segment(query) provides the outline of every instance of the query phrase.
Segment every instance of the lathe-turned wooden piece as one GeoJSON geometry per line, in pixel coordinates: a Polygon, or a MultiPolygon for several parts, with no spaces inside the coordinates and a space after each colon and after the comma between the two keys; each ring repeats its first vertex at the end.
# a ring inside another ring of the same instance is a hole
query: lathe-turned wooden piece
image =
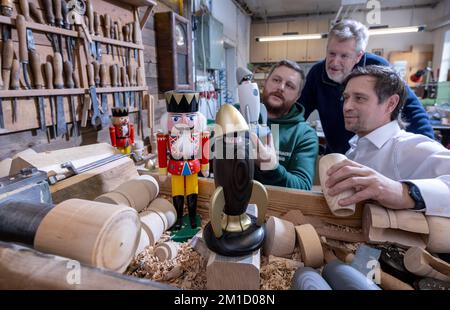
{"type": "Polygon", "coordinates": [[[322,246],[318,235],[313,226],[309,224],[301,225],[295,227],[296,234],[298,242],[300,247],[302,259],[305,266],[310,267],[317,268],[323,265],[324,256],[322,246]]]}
{"type": "Polygon", "coordinates": [[[148,208],[149,211],[151,211],[155,212],[160,215],[163,220],[164,224],[166,230],[173,226],[175,223],[177,219],[177,215],[176,210],[172,203],[169,201],[165,199],[161,198],[157,198],[151,202],[148,208]]]}
{"type": "Polygon", "coordinates": [[[154,245],[158,241],[165,230],[165,223],[160,215],[152,211],[145,211],[140,213],[139,214],[139,218],[143,229],[147,234],[149,238],[149,245],[154,245]]]}
{"type": "Polygon", "coordinates": [[[139,219],[135,210],[121,205],[115,205],[77,199],[70,199],[55,206],[45,217],[40,224],[35,235],[34,244],[35,249],[43,252],[67,257],[95,267],[99,267],[124,272],[134,255],[139,242],[140,232],[140,226],[139,219]]]}
{"type": "Polygon", "coordinates": [[[319,173],[320,181],[323,193],[329,206],[330,210],[335,216],[342,217],[350,216],[354,214],[355,210],[355,203],[347,206],[342,206],[338,204],[338,201],[344,198],[347,198],[355,194],[355,190],[347,190],[335,196],[328,195],[328,188],[324,185],[328,179],[327,170],[332,166],[346,159],[345,155],[334,153],[323,156],[319,162],[319,173]]]}
{"type": "Polygon", "coordinates": [[[295,248],[295,244],[296,236],[293,222],[292,223],[273,216],[267,220],[266,225],[266,236],[264,245],[263,250],[266,256],[272,255],[277,256],[287,256],[292,254],[295,248]]]}
{"type": "Polygon", "coordinates": [[[407,247],[416,246],[423,248],[426,246],[426,239],[429,232],[429,228],[425,217],[423,213],[406,210],[392,210],[373,204],[366,204],[363,210],[363,233],[367,242],[372,243],[392,243],[407,247]]]}
{"type": "Polygon", "coordinates": [[[407,270],[414,274],[424,277],[428,277],[444,281],[450,282],[450,264],[438,258],[431,255],[430,253],[423,249],[418,247],[411,247],[405,254],[404,259],[404,263],[407,270]]]}
{"type": "Polygon", "coordinates": [[[155,256],[157,256],[159,260],[159,261],[163,261],[168,260],[175,258],[178,252],[179,246],[180,248],[180,243],[171,241],[170,241],[159,244],[154,250],[155,256]]]}
{"type": "Polygon", "coordinates": [[[428,240],[426,248],[429,251],[433,253],[450,253],[450,218],[439,217],[435,216],[426,216],[427,221],[429,230],[428,240]]]}

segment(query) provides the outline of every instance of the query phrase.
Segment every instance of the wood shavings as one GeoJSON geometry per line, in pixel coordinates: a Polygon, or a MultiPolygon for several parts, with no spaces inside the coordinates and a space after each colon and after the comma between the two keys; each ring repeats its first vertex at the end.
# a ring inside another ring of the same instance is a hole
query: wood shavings
{"type": "MultiPolygon", "coordinates": [[[[177,256],[173,259],[160,262],[158,258],[153,253],[154,247],[148,247],[135,258],[130,265],[127,271],[128,275],[144,278],[172,285],[179,288],[200,290],[206,288],[206,260],[195,251],[192,248],[188,243],[182,243],[177,256]]],[[[162,238],[158,243],[163,242],[162,238]]]]}
{"type": "MultiPolygon", "coordinates": [[[[286,290],[290,288],[293,276],[295,272],[298,267],[295,263],[290,263],[285,259],[273,259],[273,257],[267,258],[263,257],[262,262],[260,273],[261,282],[260,289],[265,290],[286,290]]],[[[301,264],[301,262],[298,263],[301,264]]]]}

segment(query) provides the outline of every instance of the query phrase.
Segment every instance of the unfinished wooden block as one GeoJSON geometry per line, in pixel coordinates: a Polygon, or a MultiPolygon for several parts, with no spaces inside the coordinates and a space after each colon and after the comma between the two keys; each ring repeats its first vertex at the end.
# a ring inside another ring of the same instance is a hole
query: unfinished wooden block
{"type": "Polygon", "coordinates": [[[266,235],[263,249],[264,255],[268,256],[270,255],[279,256],[281,257],[290,255],[294,252],[296,235],[295,234],[294,224],[288,221],[283,220],[279,218],[271,216],[266,223],[266,235]]]}
{"type": "Polygon", "coordinates": [[[302,260],[305,266],[310,267],[317,268],[323,265],[324,256],[322,246],[318,235],[313,226],[309,224],[301,225],[295,227],[296,234],[297,238],[300,248],[301,252],[302,260]]]}
{"type": "Polygon", "coordinates": [[[97,267],[123,272],[131,261],[138,245],[140,236],[140,225],[136,210],[123,206],[76,199],[71,199],[57,205],[44,217],[37,230],[34,241],[35,249],[47,253],[54,254],[78,260],[82,263],[97,267]]]}
{"type": "Polygon", "coordinates": [[[258,250],[249,255],[238,257],[227,257],[211,252],[207,265],[207,289],[212,290],[258,290],[260,287],[260,250],[258,250]]]}
{"type": "Polygon", "coordinates": [[[122,194],[127,197],[130,202],[132,201],[133,208],[138,212],[139,212],[146,208],[149,204],[155,197],[150,196],[155,193],[150,192],[149,188],[148,181],[146,180],[135,178],[136,179],[129,180],[123,183],[117,187],[114,191],[122,194]]]}
{"type": "Polygon", "coordinates": [[[336,216],[340,217],[344,217],[353,215],[355,211],[355,203],[347,206],[342,206],[338,204],[338,201],[344,198],[347,198],[355,194],[355,190],[347,190],[335,196],[328,195],[328,188],[324,185],[328,179],[327,170],[332,166],[348,158],[344,155],[336,153],[332,153],[324,156],[320,159],[319,164],[319,171],[320,181],[323,193],[325,197],[331,212],[336,216]]]}
{"type": "Polygon", "coordinates": [[[148,208],[149,211],[153,211],[159,214],[162,218],[164,222],[165,226],[165,230],[166,230],[173,226],[175,223],[177,219],[177,215],[176,210],[172,203],[167,200],[168,199],[159,198],[155,198],[150,204],[148,208]]]}
{"type": "Polygon", "coordinates": [[[141,229],[140,238],[137,249],[136,248],[135,255],[141,254],[140,253],[145,250],[145,248],[149,246],[150,244],[150,240],[148,235],[146,231],[142,227],[141,229]]]}
{"type": "Polygon", "coordinates": [[[428,238],[429,228],[425,217],[423,213],[405,210],[392,210],[373,204],[366,204],[363,211],[362,227],[366,242],[373,243],[392,243],[407,247],[415,246],[425,248],[426,244],[425,240],[428,238]]]}
{"type": "Polygon", "coordinates": [[[444,281],[450,282],[450,264],[438,258],[431,255],[430,253],[423,249],[418,247],[412,247],[405,252],[404,260],[404,264],[407,270],[414,274],[424,277],[428,277],[444,281]]]}
{"type": "Polygon", "coordinates": [[[450,218],[439,217],[435,216],[426,216],[427,221],[429,230],[428,240],[426,248],[429,251],[433,253],[450,253],[450,218]]]}
{"type": "Polygon", "coordinates": [[[170,241],[159,244],[155,249],[154,252],[155,256],[157,256],[159,260],[159,261],[163,261],[168,260],[175,258],[178,252],[179,246],[180,248],[180,243],[171,241],[170,241]]]}
{"type": "Polygon", "coordinates": [[[94,201],[118,205],[124,205],[133,208],[133,204],[134,204],[133,200],[128,199],[128,197],[124,196],[124,194],[116,192],[108,192],[97,197],[94,201]]]}
{"type": "Polygon", "coordinates": [[[165,227],[164,222],[160,215],[152,211],[146,211],[139,213],[139,218],[141,222],[142,227],[146,232],[149,238],[149,244],[153,246],[160,238],[164,231],[165,231],[165,227]]]}

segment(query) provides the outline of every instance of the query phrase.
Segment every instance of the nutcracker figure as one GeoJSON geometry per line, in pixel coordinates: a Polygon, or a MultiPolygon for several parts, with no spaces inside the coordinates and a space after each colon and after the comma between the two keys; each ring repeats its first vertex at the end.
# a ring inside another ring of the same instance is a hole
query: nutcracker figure
{"type": "Polygon", "coordinates": [[[131,154],[131,146],[134,145],[134,125],[129,122],[129,115],[128,108],[112,108],[112,125],[109,129],[110,133],[111,144],[118,149],[121,153],[126,154],[131,154]]]}
{"type": "Polygon", "coordinates": [[[201,170],[204,177],[208,176],[209,172],[209,133],[206,129],[206,120],[204,116],[198,112],[199,100],[199,93],[187,91],[181,92],[172,91],[165,94],[166,100],[167,112],[161,118],[161,124],[163,128],[163,132],[157,134],[157,142],[160,180],[165,181],[168,172],[172,175],[172,189],[173,203],[177,211],[177,221],[175,225],[175,230],[181,229],[184,204],[184,198],[186,195],[190,225],[192,228],[196,228],[196,214],[198,190],[198,174],[201,170]]]}

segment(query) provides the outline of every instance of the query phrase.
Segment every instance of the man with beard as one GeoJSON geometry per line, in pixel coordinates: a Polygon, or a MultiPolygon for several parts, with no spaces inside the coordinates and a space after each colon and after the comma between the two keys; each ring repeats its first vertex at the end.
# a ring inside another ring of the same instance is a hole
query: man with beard
{"type": "Polygon", "coordinates": [[[304,73],[296,63],[288,60],[283,60],[273,66],[265,82],[263,94],[263,101],[268,113],[268,124],[274,135],[269,135],[266,146],[253,133],[251,137],[253,144],[258,146],[258,159],[256,160],[255,179],[266,185],[273,185],[306,190],[310,190],[313,184],[316,160],[318,152],[318,140],[314,130],[306,123],[303,113],[303,108],[297,110],[295,103],[299,97],[304,79],[304,73]],[[273,162],[278,152],[278,164],[268,170],[263,165],[273,162]],[[275,151],[274,144],[278,147],[275,151]]]}
{"type": "Polygon", "coordinates": [[[406,132],[399,127],[400,112],[407,97],[407,86],[394,70],[388,67],[372,65],[355,69],[347,78],[343,95],[344,99],[343,113],[346,129],[356,134],[349,142],[352,148],[346,153],[347,159],[331,167],[327,172],[329,177],[325,185],[329,188],[328,193],[333,196],[349,189],[355,189],[355,195],[337,201],[342,206],[349,205],[367,200],[373,200],[390,209],[411,209],[419,211],[425,211],[426,215],[450,217],[449,197],[450,193],[450,151],[437,142],[423,135],[406,132]]]}
{"type": "MultiPolygon", "coordinates": [[[[361,23],[351,20],[343,20],[333,26],[328,35],[326,59],[314,65],[308,73],[302,93],[297,105],[302,112],[304,106],[304,115],[307,119],[312,111],[318,110],[319,115],[327,142],[327,153],[345,153],[349,147],[348,141],[354,134],[345,129],[342,110],[343,104],[342,93],[344,88],[342,83],[353,68],[371,65],[381,65],[386,66],[390,64],[383,58],[365,51],[368,40],[368,29],[361,23]]],[[[427,115],[422,105],[411,89],[407,87],[408,96],[403,111],[403,118],[408,124],[406,131],[422,134],[434,139],[434,134],[427,115]]]]}

